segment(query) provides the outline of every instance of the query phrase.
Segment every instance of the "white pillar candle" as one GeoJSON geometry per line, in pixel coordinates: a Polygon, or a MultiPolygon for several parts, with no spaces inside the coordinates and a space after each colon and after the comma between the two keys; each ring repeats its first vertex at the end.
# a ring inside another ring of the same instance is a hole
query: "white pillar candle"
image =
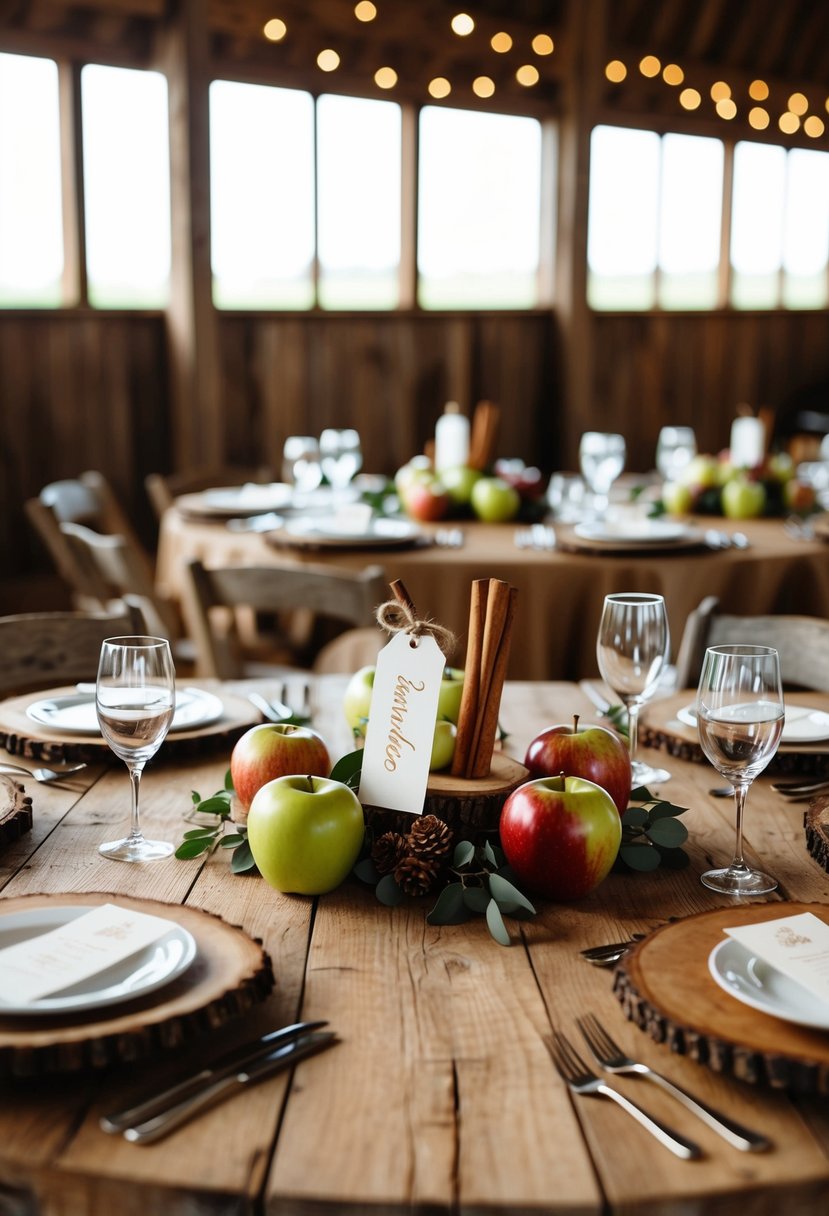
{"type": "Polygon", "coordinates": [[[448,402],[445,411],[436,424],[435,443],[435,467],[438,472],[447,469],[465,466],[469,457],[470,427],[469,419],[461,413],[457,402],[448,402]]]}
{"type": "Polygon", "coordinates": [[[761,419],[751,416],[743,416],[735,419],[732,425],[730,440],[730,456],[731,464],[736,467],[754,467],[762,462],[765,452],[765,429],[761,419]]]}

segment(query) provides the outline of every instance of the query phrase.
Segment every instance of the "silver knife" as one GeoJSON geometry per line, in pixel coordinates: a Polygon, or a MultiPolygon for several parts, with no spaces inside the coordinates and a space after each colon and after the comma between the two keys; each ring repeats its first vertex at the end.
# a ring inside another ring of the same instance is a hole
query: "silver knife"
{"type": "Polygon", "coordinates": [[[181,1101],[194,1091],[224,1075],[242,1068],[286,1043],[299,1039],[303,1035],[327,1025],[326,1021],[295,1023],[271,1032],[222,1054],[214,1062],[163,1091],[140,1101],[130,1107],[100,1118],[99,1123],[102,1130],[112,1134],[117,1134],[132,1125],[142,1123],[181,1101]]]}
{"type": "Polygon", "coordinates": [[[123,1136],[129,1143],[142,1144],[153,1143],[184,1123],[197,1113],[227,1097],[238,1088],[256,1083],[333,1044],[338,1039],[334,1032],[316,1031],[282,1045],[243,1067],[236,1066],[219,1074],[208,1084],[154,1117],[124,1129],[123,1136]]]}

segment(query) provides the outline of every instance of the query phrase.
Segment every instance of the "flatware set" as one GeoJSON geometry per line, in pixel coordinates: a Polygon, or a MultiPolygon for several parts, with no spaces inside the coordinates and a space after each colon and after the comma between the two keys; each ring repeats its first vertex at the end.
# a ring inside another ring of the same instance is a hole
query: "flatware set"
{"type": "Polygon", "coordinates": [[[46,784],[58,783],[68,776],[81,771],[87,767],[87,763],[79,763],[59,770],[43,767],[32,769],[23,766],[2,762],[0,762],[0,774],[21,775],[33,776],[38,782],[46,784]]]}

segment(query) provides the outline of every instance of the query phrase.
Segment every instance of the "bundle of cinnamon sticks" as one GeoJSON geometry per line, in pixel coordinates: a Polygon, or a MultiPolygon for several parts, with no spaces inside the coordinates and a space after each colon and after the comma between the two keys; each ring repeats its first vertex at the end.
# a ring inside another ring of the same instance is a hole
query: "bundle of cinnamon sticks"
{"type": "Polygon", "coordinates": [[[494,459],[500,416],[500,407],[489,400],[481,400],[475,407],[472,418],[469,455],[467,463],[470,467],[481,470],[488,468],[494,459]]]}
{"type": "Polygon", "coordinates": [[[508,661],[517,590],[499,579],[474,580],[471,592],[469,627],[464,680],[452,772],[455,777],[482,778],[489,774],[497,731],[500,702],[508,661]]]}

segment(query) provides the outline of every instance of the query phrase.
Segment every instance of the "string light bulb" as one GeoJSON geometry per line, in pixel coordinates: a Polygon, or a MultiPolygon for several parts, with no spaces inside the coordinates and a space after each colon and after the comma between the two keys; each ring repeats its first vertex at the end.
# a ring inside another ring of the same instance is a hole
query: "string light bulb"
{"type": "Polygon", "coordinates": [[[711,99],[716,103],[731,98],[731,88],[725,81],[717,81],[711,86],[710,93],[711,99]]]}
{"type": "Polygon", "coordinates": [[[533,51],[540,56],[546,56],[552,54],[554,50],[554,43],[552,38],[546,34],[538,34],[532,40],[531,46],[533,51]]]}
{"type": "Polygon", "coordinates": [[[337,69],[340,63],[340,57],[338,53],[332,49],[328,48],[323,50],[318,54],[316,62],[321,71],[331,72],[337,69]]]}
{"type": "Polygon", "coordinates": [[[766,82],[761,79],[755,79],[749,86],[749,95],[752,100],[761,101],[768,99],[769,95],[769,88],[766,82]]]}
{"type": "Polygon", "coordinates": [[[624,63],[619,60],[612,60],[606,65],[605,72],[606,78],[613,83],[618,83],[624,80],[627,75],[627,69],[624,63]]]}
{"type": "Polygon", "coordinates": [[[487,76],[480,76],[475,78],[472,84],[472,89],[476,96],[483,98],[490,98],[495,92],[495,85],[492,79],[487,76]]]}
{"type": "Polygon", "coordinates": [[[516,79],[521,86],[530,87],[536,84],[540,78],[538,70],[534,65],[525,64],[519,67],[516,72],[516,79]]]}
{"type": "Polygon", "coordinates": [[[803,126],[804,133],[811,138],[820,138],[824,133],[825,129],[825,125],[822,119],[816,115],[810,115],[805,120],[803,126]]]}
{"type": "Polygon", "coordinates": [[[677,86],[683,82],[685,78],[683,70],[677,64],[667,64],[663,70],[662,77],[666,84],[673,86],[677,86]]]}
{"type": "Polygon", "coordinates": [[[513,38],[507,33],[502,31],[493,35],[490,42],[492,49],[497,53],[506,53],[513,47],[513,38]]]}
{"type": "Polygon", "coordinates": [[[770,117],[767,111],[761,107],[752,107],[748,114],[748,120],[753,129],[764,130],[769,127],[770,117]]]}
{"type": "Polygon", "coordinates": [[[374,75],[374,79],[377,86],[383,89],[391,89],[397,84],[398,78],[397,72],[392,67],[384,66],[378,69],[374,75]]]}
{"type": "Polygon", "coordinates": [[[646,55],[641,60],[639,66],[640,73],[644,76],[651,78],[657,76],[661,69],[661,62],[655,55],[646,55]]]}
{"type": "Polygon", "coordinates": [[[734,101],[730,98],[724,98],[716,101],[716,111],[719,116],[726,120],[731,120],[737,115],[737,107],[734,101]]]}
{"type": "Polygon", "coordinates": [[[803,93],[796,92],[789,97],[787,105],[789,111],[799,116],[806,114],[808,107],[808,100],[803,93]]]}
{"type": "Polygon", "coordinates": [[[690,88],[686,88],[681,93],[679,97],[680,103],[685,110],[695,110],[701,105],[701,95],[696,89],[690,88]]]}
{"type": "Polygon", "coordinates": [[[455,15],[451,20],[451,27],[454,33],[459,36],[465,37],[471,34],[475,27],[475,23],[472,17],[466,13],[462,12],[455,15]]]}
{"type": "Polygon", "coordinates": [[[779,118],[778,123],[779,129],[786,134],[793,134],[800,128],[800,118],[795,114],[790,111],[785,111],[779,118]]]}
{"type": "Polygon", "coordinates": [[[267,21],[263,29],[264,36],[270,41],[277,42],[283,40],[287,32],[287,27],[285,22],[278,18],[273,18],[267,21]]]}
{"type": "Polygon", "coordinates": [[[451,85],[448,79],[441,77],[436,77],[429,82],[428,91],[433,98],[440,99],[447,97],[451,92],[451,85]]]}
{"type": "Polygon", "coordinates": [[[360,21],[366,23],[375,19],[377,15],[377,10],[375,5],[369,0],[359,0],[355,7],[354,12],[356,18],[360,21]]]}

